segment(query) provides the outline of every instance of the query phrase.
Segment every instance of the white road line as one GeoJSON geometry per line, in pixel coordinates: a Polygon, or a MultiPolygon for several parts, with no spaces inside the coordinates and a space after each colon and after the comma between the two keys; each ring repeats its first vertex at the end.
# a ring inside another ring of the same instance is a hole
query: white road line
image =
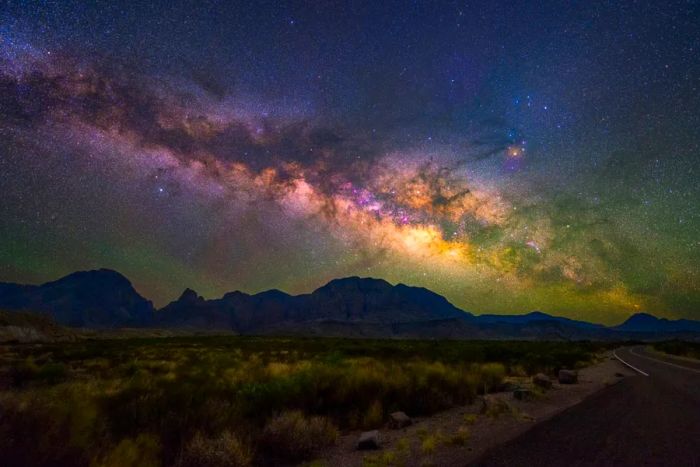
{"type": "Polygon", "coordinates": [[[630,364],[619,357],[616,353],[616,351],[613,351],[613,356],[622,363],[637,372],[643,375],[648,377],[650,375],[649,374],[630,364]]]}
{"type": "Polygon", "coordinates": [[[636,356],[650,360],[667,365],[696,373],[700,373],[700,370],[695,369],[672,363],[644,355],[636,353],[633,349],[629,349],[630,353],[636,356]]]}

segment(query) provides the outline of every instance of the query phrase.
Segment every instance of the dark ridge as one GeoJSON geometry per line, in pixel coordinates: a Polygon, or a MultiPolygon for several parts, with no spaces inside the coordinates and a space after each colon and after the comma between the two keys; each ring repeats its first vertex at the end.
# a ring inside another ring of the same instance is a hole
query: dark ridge
{"type": "Polygon", "coordinates": [[[523,315],[473,315],[454,306],[444,297],[425,288],[398,284],[394,286],[382,279],[351,277],[334,279],[310,293],[293,296],[275,289],[251,295],[238,291],[226,293],[221,298],[206,300],[191,289],[185,289],[179,298],[156,312],[150,302],[139,295],[126,277],[108,268],[94,271],[80,271],[41,285],[26,285],[0,282],[0,307],[12,311],[30,311],[46,315],[64,326],[101,328],[146,327],[222,331],[244,334],[265,334],[317,336],[480,339],[546,339],[550,340],[700,338],[700,322],[688,320],[669,320],[642,313],[634,315],[620,325],[612,327],[550,315],[537,310],[523,315]]]}

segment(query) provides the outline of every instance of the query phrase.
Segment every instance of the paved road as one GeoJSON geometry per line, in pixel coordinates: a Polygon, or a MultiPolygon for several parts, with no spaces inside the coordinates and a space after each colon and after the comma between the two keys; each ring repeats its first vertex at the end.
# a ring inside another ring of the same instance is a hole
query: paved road
{"type": "Polygon", "coordinates": [[[479,466],[645,466],[700,466],[700,364],[693,362],[649,354],[643,347],[617,349],[617,356],[650,376],[639,375],[628,378],[592,396],[581,403],[542,423],[515,439],[486,453],[472,465],[479,466]]]}

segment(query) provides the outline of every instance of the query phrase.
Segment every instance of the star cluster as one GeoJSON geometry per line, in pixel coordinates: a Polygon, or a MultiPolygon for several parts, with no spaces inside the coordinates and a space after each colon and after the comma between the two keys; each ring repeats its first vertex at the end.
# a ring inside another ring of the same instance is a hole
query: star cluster
{"type": "Polygon", "coordinates": [[[374,276],[431,288],[473,312],[517,313],[534,309],[611,324],[642,309],[662,316],[700,318],[700,189],[696,179],[700,165],[700,61],[700,22],[690,3],[627,3],[570,6],[401,2],[322,5],[206,2],[188,7],[157,4],[11,2],[0,18],[0,183],[3,200],[0,204],[0,281],[41,282],[77,269],[109,267],[125,273],[142,293],[162,305],[189,286],[212,298],[235,288],[251,292],[272,288],[304,293],[337,276],[374,276]]]}

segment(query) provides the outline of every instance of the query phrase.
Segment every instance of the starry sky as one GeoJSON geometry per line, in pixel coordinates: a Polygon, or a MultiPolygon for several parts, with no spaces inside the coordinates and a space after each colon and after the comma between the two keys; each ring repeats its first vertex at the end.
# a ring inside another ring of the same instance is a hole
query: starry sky
{"type": "Polygon", "coordinates": [[[308,292],[333,278],[356,275],[427,287],[473,313],[521,313],[534,310],[610,324],[643,310],[664,317],[700,319],[700,8],[698,1],[593,1],[481,2],[423,1],[312,2],[158,1],[33,2],[9,0],[0,12],[0,280],[37,284],[79,270],[107,267],[123,272],[143,295],[162,306],[190,286],[209,299],[237,289],[252,293],[276,287],[291,293],[308,292]]]}

